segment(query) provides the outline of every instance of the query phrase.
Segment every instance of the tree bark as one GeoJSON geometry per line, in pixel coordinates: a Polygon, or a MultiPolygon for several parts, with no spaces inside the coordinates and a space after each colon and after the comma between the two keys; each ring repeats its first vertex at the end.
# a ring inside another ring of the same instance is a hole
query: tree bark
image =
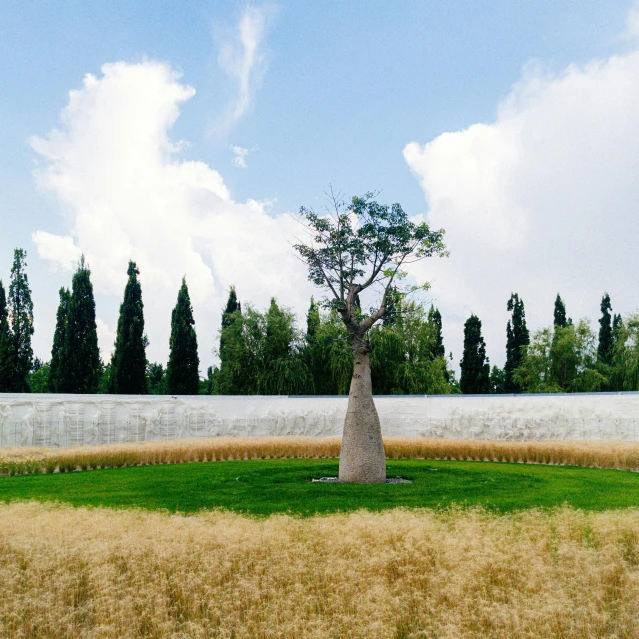
{"type": "Polygon", "coordinates": [[[354,369],[351,383],[340,454],[339,481],[351,483],[384,483],[386,478],[386,464],[379,417],[373,400],[369,354],[361,349],[354,349],[354,369]]]}

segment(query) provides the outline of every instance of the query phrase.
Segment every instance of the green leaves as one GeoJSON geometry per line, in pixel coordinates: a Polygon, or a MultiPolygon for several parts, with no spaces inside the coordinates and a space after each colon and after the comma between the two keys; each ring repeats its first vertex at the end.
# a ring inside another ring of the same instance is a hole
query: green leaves
{"type": "MultiPolygon", "coordinates": [[[[294,247],[308,268],[310,281],[318,286],[328,289],[331,307],[338,310],[349,331],[360,338],[384,315],[388,291],[409,276],[404,266],[434,255],[447,256],[443,240],[444,230],[432,231],[424,221],[417,224],[410,220],[400,204],[384,205],[374,200],[375,194],[369,192],[362,197],[353,197],[348,206],[332,194],[333,209],[326,215],[320,216],[311,209],[301,207],[300,215],[309,233],[309,241],[296,243],[294,247]],[[358,317],[354,308],[356,295],[369,288],[377,289],[379,296],[378,305],[366,316],[358,317]]],[[[428,289],[428,284],[412,284],[404,288],[409,292],[428,289]]]]}

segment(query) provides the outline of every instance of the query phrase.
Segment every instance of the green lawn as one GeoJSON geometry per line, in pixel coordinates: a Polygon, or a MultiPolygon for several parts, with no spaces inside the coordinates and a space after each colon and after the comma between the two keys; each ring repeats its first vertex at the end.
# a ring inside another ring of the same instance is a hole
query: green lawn
{"type": "Polygon", "coordinates": [[[32,499],[65,502],[78,506],[136,507],[187,513],[205,509],[222,508],[255,515],[286,512],[304,515],[361,509],[380,510],[396,507],[439,507],[453,504],[480,505],[503,512],[532,507],[552,507],[566,503],[578,508],[598,510],[639,506],[639,474],[627,471],[499,463],[405,460],[388,462],[387,476],[402,475],[413,480],[413,484],[369,485],[351,485],[311,483],[309,479],[337,475],[338,460],[292,459],[179,464],[0,478],[0,501],[32,499]]]}

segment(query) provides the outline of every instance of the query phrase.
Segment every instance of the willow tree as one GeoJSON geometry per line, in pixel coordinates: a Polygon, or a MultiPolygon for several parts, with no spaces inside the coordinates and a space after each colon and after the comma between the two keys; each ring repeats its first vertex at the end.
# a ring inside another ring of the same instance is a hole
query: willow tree
{"type": "MultiPolygon", "coordinates": [[[[363,197],[355,197],[347,204],[332,196],[332,208],[324,216],[302,206],[300,216],[309,233],[309,237],[293,246],[309,269],[309,280],[327,291],[329,305],[337,311],[346,329],[353,354],[354,362],[340,455],[339,480],[345,482],[380,483],[385,481],[386,468],[380,421],[373,401],[370,356],[372,349],[369,331],[385,314],[392,291],[406,275],[405,268],[408,264],[436,255],[446,255],[442,230],[432,231],[425,222],[412,223],[400,204],[384,205],[374,201],[375,194],[369,192],[363,197]],[[375,304],[367,314],[359,306],[360,295],[365,292],[376,296],[375,304]]],[[[424,285],[410,289],[428,288],[424,285]]]]}

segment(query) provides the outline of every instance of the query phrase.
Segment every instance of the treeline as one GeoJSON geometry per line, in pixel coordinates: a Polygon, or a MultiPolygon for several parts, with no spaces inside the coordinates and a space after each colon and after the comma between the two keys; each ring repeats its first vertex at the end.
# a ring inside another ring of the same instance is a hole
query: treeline
{"type": "Polygon", "coordinates": [[[567,316],[565,304],[558,293],[554,307],[553,324],[530,335],[526,324],[523,300],[514,293],[506,306],[511,313],[506,330],[506,360],[503,370],[496,366],[490,367],[481,330],[481,322],[474,314],[465,322],[464,337],[464,350],[461,366],[460,390],[464,393],[559,393],[639,390],[639,315],[633,314],[623,319],[620,314],[613,314],[610,296],[605,292],[600,304],[601,315],[597,334],[585,318],[575,322],[567,316]]]}
{"type": "MultiPolygon", "coordinates": [[[[168,364],[149,362],[146,357],[148,341],[144,328],[144,309],[137,265],[129,261],[127,282],[120,308],[114,352],[109,362],[102,362],[98,346],[95,305],[89,267],[82,257],[69,287],[61,289],[50,361],[43,362],[32,356],[33,306],[26,271],[26,251],[16,248],[7,291],[0,280],[0,392],[102,393],[123,394],[221,394],[225,395],[282,394],[336,395],[348,393],[353,367],[353,355],[343,323],[334,309],[326,308],[311,299],[304,327],[299,327],[293,313],[273,301],[263,313],[249,305],[243,308],[232,286],[223,312],[216,353],[220,365],[208,368],[205,379],[200,378],[197,338],[187,283],[183,279],[172,314],[168,364]]],[[[479,318],[473,314],[465,323],[460,380],[456,379],[444,350],[441,312],[394,292],[382,321],[370,331],[373,394],[525,393],[639,390],[639,316],[614,316],[608,294],[602,297],[598,335],[585,319],[574,323],[566,314],[565,302],[557,295],[552,326],[530,334],[526,324],[524,303],[515,292],[506,304],[511,315],[506,327],[506,361],[504,367],[490,366],[479,318]]]]}

